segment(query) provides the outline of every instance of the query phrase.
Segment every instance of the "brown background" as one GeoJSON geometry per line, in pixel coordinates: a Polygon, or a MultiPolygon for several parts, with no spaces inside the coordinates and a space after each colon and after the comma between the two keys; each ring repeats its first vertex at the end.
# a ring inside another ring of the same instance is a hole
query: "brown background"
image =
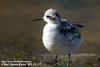
{"type": "Polygon", "coordinates": [[[3,51],[7,52],[6,51],[6,50],[8,51],[17,50],[26,52],[30,53],[35,52],[45,52],[45,48],[44,47],[41,39],[42,35],[43,26],[45,25],[45,22],[42,21],[38,22],[31,22],[32,18],[35,18],[42,17],[44,13],[48,8],[52,8],[56,9],[60,13],[62,17],[75,21],[79,21],[85,25],[85,28],[81,29],[82,35],[82,45],[79,51],[77,52],[82,53],[93,53],[100,54],[100,0],[0,0],[0,54],[3,51]]]}

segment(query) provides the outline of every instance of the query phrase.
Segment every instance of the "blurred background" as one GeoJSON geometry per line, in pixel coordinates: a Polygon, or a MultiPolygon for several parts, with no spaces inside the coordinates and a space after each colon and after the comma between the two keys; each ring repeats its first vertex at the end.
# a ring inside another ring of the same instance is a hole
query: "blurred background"
{"type": "Polygon", "coordinates": [[[81,29],[82,37],[82,45],[80,49],[75,53],[91,53],[100,54],[100,0],[0,0],[0,59],[2,59],[2,56],[9,57],[15,55],[17,56],[22,55],[31,55],[35,52],[39,52],[39,53],[43,52],[47,52],[47,51],[44,46],[42,42],[41,36],[42,38],[42,32],[43,28],[46,23],[42,21],[37,22],[33,22],[32,19],[34,18],[38,18],[42,17],[44,13],[47,9],[52,8],[56,9],[60,14],[62,17],[73,21],[81,21],[79,22],[85,25],[85,28],[81,29]]]}

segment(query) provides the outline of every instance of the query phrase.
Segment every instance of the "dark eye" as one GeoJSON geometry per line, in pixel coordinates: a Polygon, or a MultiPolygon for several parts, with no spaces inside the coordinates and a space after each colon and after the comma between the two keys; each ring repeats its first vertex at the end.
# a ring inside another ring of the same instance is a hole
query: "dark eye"
{"type": "Polygon", "coordinates": [[[57,18],[50,16],[45,16],[51,20],[55,20],[57,18]]]}
{"type": "Polygon", "coordinates": [[[50,16],[45,16],[48,18],[50,18],[50,16]]]}

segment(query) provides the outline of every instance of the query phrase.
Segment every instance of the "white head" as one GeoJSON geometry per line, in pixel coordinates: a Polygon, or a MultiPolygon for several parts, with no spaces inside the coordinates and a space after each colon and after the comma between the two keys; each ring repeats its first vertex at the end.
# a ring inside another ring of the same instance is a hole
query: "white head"
{"type": "Polygon", "coordinates": [[[56,24],[60,22],[61,20],[60,16],[57,12],[56,10],[51,8],[52,9],[48,9],[45,13],[43,17],[43,20],[48,23],[51,23],[56,24]]]}
{"type": "Polygon", "coordinates": [[[31,20],[34,21],[43,20],[49,24],[59,24],[61,20],[61,17],[60,16],[55,9],[50,8],[50,9],[47,10],[44,15],[43,18],[39,18],[31,20]]]}

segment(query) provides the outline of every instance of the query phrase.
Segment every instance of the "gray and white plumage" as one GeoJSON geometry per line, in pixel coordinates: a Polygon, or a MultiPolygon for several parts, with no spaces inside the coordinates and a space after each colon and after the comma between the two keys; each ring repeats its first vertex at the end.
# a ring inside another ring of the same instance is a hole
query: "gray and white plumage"
{"type": "Polygon", "coordinates": [[[43,20],[48,23],[44,26],[42,39],[45,47],[47,48],[47,50],[53,53],[60,54],[66,54],[71,53],[75,51],[80,47],[81,37],[80,31],[80,27],[82,27],[82,25],[73,23],[72,22],[65,19],[62,19],[55,9],[48,9],[45,13],[43,17],[43,20]]]}

